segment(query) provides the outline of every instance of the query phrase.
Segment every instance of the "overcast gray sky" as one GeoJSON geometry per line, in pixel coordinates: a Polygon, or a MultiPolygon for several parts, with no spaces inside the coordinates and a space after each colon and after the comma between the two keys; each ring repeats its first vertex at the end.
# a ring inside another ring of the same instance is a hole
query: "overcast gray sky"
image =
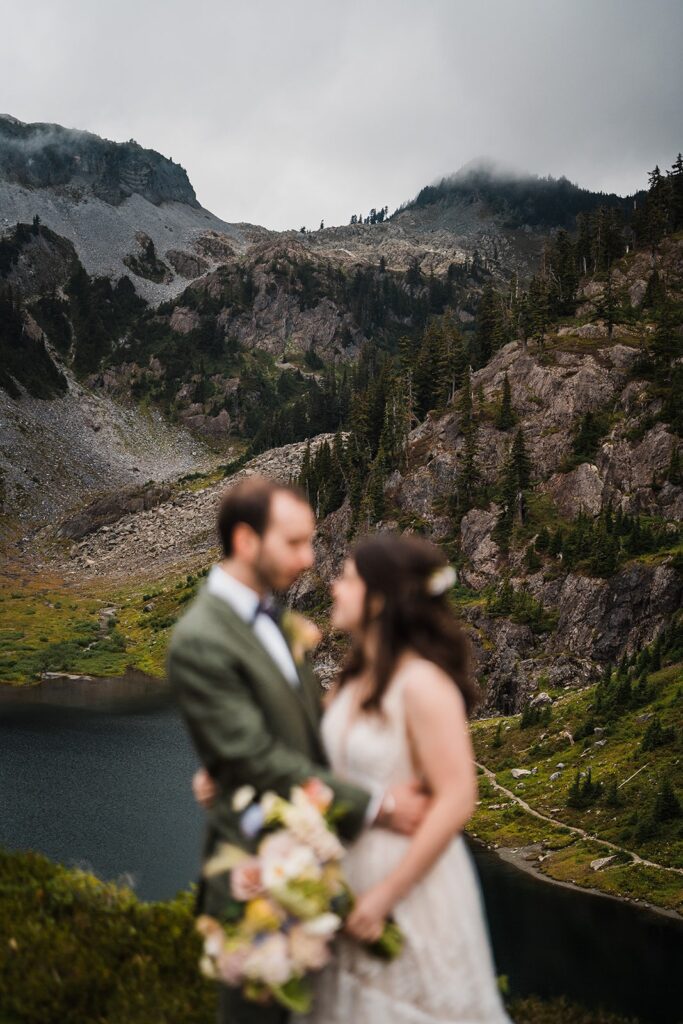
{"type": "Polygon", "coordinates": [[[233,0],[0,0],[3,58],[0,64],[0,109],[25,121],[48,121],[89,130],[118,142],[132,137],[184,165],[202,204],[228,221],[245,220],[275,228],[341,223],[373,206],[397,207],[424,186],[477,157],[487,156],[539,174],[564,175],[586,187],[628,193],[644,185],[647,171],[656,163],[668,168],[683,144],[683,2],[671,0],[233,0]]]}

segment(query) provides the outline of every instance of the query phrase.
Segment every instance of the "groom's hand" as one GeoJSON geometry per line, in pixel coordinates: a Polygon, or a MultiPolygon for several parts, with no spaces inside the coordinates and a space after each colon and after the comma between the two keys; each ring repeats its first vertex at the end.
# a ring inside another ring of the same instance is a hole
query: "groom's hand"
{"type": "Polygon", "coordinates": [[[423,790],[421,784],[417,779],[409,782],[395,785],[386,790],[377,819],[377,824],[401,834],[412,835],[421,824],[430,802],[430,797],[423,790]]]}
{"type": "Polygon", "coordinates": [[[192,780],[192,791],[195,799],[205,810],[212,805],[218,793],[218,787],[216,783],[210,775],[204,768],[200,768],[194,774],[192,780]]]}

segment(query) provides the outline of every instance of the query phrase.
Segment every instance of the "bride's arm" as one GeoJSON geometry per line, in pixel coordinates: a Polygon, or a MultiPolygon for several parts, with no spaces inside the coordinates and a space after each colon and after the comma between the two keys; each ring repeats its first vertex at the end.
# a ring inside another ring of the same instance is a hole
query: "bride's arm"
{"type": "Polygon", "coordinates": [[[477,797],[477,780],[463,697],[454,682],[436,666],[421,662],[404,682],[404,692],[406,719],[415,754],[433,799],[402,860],[381,882],[360,896],[347,922],[347,930],[362,941],[374,941],[381,933],[384,920],[395,904],[426,874],[454,836],[461,831],[473,812],[477,797]]]}

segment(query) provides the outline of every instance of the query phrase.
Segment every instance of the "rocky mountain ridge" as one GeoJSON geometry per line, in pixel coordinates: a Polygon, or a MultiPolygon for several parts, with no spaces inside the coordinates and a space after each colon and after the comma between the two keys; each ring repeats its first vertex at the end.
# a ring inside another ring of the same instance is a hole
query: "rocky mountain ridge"
{"type": "Polygon", "coordinates": [[[158,303],[180,293],[190,279],[219,264],[226,254],[242,251],[265,231],[245,224],[229,224],[201,207],[183,167],[134,142],[112,143],[93,134],[49,124],[25,124],[7,115],[0,115],[0,234],[9,231],[16,223],[31,223],[35,217],[56,233],[72,243],[87,272],[94,276],[106,275],[115,281],[124,275],[130,275],[139,294],[151,303],[158,303]],[[164,266],[161,275],[153,274],[138,260],[151,240],[164,266]]]}

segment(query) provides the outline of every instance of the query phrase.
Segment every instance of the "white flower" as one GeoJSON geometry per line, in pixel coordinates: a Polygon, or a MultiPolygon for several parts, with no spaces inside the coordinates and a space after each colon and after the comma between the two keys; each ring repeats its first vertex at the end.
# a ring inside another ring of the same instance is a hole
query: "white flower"
{"type": "Polygon", "coordinates": [[[448,590],[456,583],[457,579],[456,572],[452,566],[447,565],[431,572],[427,580],[427,592],[432,596],[438,596],[444,593],[448,590]]]}
{"type": "Polygon", "coordinates": [[[244,964],[244,974],[253,980],[263,982],[267,985],[275,987],[283,985],[290,979],[292,972],[292,963],[289,956],[287,940],[282,933],[274,933],[252,949],[244,964]]]}
{"type": "Polygon", "coordinates": [[[272,836],[272,843],[264,842],[259,851],[262,867],[262,880],[265,890],[276,891],[287,884],[291,880],[305,878],[315,880],[321,876],[321,869],[314,852],[310,847],[297,842],[291,837],[287,837],[287,843],[275,843],[283,834],[272,836]]]}
{"type": "Polygon", "coordinates": [[[271,791],[267,791],[261,796],[260,805],[264,815],[265,819],[269,819],[272,815],[275,809],[281,801],[281,798],[275,793],[271,791]]]}
{"type": "Polygon", "coordinates": [[[322,861],[335,860],[340,859],[344,853],[344,849],[335,834],[331,832],[321,814],[310,802],[303,790],[295,788],[292,792],[292,802],[283,808],[283,816],[284,822],[289,831],[295,835],[297,839],[311,847],[322,861]]]}
{"type": "Polygon", "coordinates": [[[207,936],[204,942],[204,951],[206,955],[212,958],[217,958],[222,951],[223,947],[223,937],[221,932],[216,931],[207,936]]]}
{"type": "Polygon", "coordinates": [[[200,971],[203,976],[210,980],[218,980],[218,974],[213,960],[208,955],[202,955],[200,959],[199,966],[200,971]]]}
{"type": "Polygon", "coordinates": [[[240,813],[246,809],[252,802],[256,795],[256,791],[252,785],[244,785],[236,790],[233,796],[232,803],[232,808],[235,812],[240,813]]]}
{"type": "Polygon", "coordinates": [[[333,913],[324,913],[314,918],[302,923],[301,927],[309,935],[327,938],[331,937],[340,927],[342,923],[341,917],[333,913]]]}

